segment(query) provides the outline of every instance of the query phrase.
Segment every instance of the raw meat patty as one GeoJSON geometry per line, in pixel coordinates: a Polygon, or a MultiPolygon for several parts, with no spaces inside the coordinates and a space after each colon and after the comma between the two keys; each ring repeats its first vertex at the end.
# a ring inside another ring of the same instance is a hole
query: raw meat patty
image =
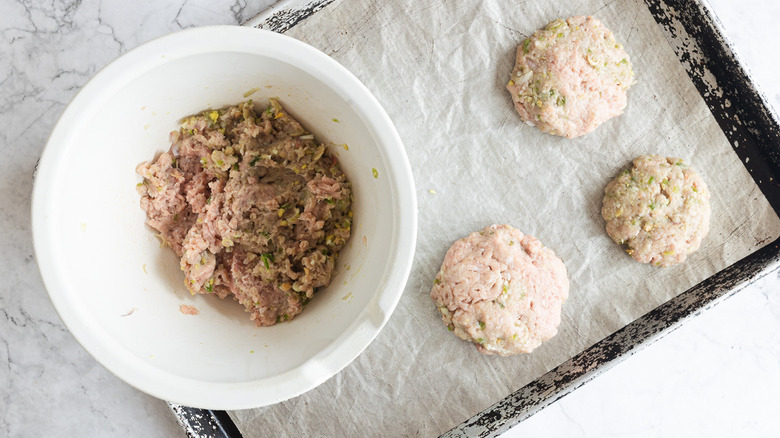
{"type": "Polygon", "coordinates": [[[596,18],[579,16],[554,21],[521,43],[517,50],[515,66],[507,86],[516,108],[522,119],[547,133],[572,138],[589,133],[602,123],[621,114],[626,105],[626,93],[634,78],[629,56],[607,28],[596,18]]]}
{"type": "Polygon", "coordinates": [[[640,262],[664,267],[683,262],[687,256],[697,250],[709,230],[711,210],[709,201],[710,193],[702,178],[682,160],[677,158],[667,158],[657,155],[645,155],[634,159],[632,169],[626,169],[606,186],[601,216],[606,220],[606,232],[617,243],[627,246],[627,253],[640,262]]]}
{"type": "Polygon", "coordinates": [[[565,265],[550,249],[546,248],[535,238],[524,234],[508,225],[492,225],[455,242],[446,254],[440,270],[435,278],[431,296],[448,328],[460,338],[474,343],[481,353],[505,356],[531,352],[543,342],[555,336],[561,317],[561,308],[569,293],[569,284],[565,265]]]}
{"type": "Polygon", "coordinates": [[[136,171],[145,178],[139,186],[142,208],[147,212],[148,224],[159,232],[160,239],[180,257],[187,288],[193,293],[214,294],[222,298],[232,296],[243,305],[257,325],[266,326],[291,319],[303,310],[317,288],[328,285],[339,253],[350,237],[351,223],[351,188],[335,157],[294,119],[276,100],[271,99],[268,107],[258,115],[250,102],[185,118],[180,129],[170,134],[171,148],[154,162],[141,164],[136,171]]]}

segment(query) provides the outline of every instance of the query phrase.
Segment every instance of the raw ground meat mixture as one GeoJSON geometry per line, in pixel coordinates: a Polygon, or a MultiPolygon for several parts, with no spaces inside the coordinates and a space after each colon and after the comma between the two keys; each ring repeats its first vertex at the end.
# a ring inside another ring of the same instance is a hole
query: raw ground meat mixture
{"type": "Polygon", "coordinates": [[[599,20],[592,17],[579,16],[554,21],[521,43],[517,49],[515,66],[507,86],[519,114],[523,120],[550,134],[573,138],[589,133],[606,120],[622,114],[627,102],[626,92],[633,82],[634,77],[629,56],[610,31],[599,20]]]}
{"type": "Polygon", "coordinates": [[[569,283],[565,265],[550,249],[543,246],[539,240],[507,225],[492,225],[455,242],[447,252],[430,294],[449,330],[461,339],[475,343],[479,352],[504,356],[531,352],[545,341],[556,335],[561,319],[562,305],[569,295],[569,283]]]}
{"type": "Polygon", "coordinates": [[[158,237],[180,257],[187,288],[193,293],[212,294],[223,298],[231,295],[244,306],[258,326],[267,326],[291,319],[302,311],[317,289],[329,284],[339,252],[349,239],[352,222],[352,190],[335,157],[321,144],[275,100],[271,99],[268,107],[258,114],[251,101],[219,110],[212,110],[184,119],[180,129],[170,133],[171,149],[152,162],[139,165],[136,171],[145,179],[138,186],[142,208],[146,211],[149,225],[158,231],[158,237]]]}
{"type": "Polygon", "coordinates": [[[665,267],[685,261],[688,255],[696,251],[709,230],[711,213],[710,202],[710,193],[703,179],[682,159],[652,155],[644,155],[634,159],[632,168],[624,170],[606,186],[602,210],[602,215],[606,222],[607,233],[617,243],[626,246],[626,252],[639,262],[665,267]]]}

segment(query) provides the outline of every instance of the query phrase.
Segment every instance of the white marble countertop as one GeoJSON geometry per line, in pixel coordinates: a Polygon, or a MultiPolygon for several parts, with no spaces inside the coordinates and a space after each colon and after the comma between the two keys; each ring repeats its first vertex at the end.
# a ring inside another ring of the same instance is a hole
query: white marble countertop
{"type": "MultiPolygon", "coordinates": [[[[76,92],[95,72],[118,55],[150,39],[186,27],[214,24],[239,24],[269,6],[274,0],[182,0],[167,2],[78,1],[44,2],[0,0],[0,114],[4,129],[0,135],[0,202],[0,226],[3,230],[0,278],[6,278],[0,293],[0,437],[80,436],[183,436],[182,432],[164,402],[139,392],[110,374],[86,353],[63,326],[42,286],[33,254],[30,227],[30,201],[32,169],[59,114],[76,92]]],[[[509,431],[505,436],[777,436],[780,424],[780,329],[780,273],[775,272],[705,313],[509,431]]],[[[780,40],[780,4],[771,0],[709,0],[739,52],[774,107],[780,110],[780,81],[776,80],[775,44],[780,40]]]]}

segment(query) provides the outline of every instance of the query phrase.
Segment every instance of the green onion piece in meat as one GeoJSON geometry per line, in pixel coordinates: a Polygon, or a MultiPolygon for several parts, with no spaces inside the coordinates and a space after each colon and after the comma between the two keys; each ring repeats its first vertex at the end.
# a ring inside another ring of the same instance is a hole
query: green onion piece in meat
{"type": "Polygon", "coordinates": [[[267,270],[270,269],[270,263],[268,262],[272,262],[274,261],[274,257],[272,253],[266,253],[260,255],[262,261],[264,265],[267,270]]]}

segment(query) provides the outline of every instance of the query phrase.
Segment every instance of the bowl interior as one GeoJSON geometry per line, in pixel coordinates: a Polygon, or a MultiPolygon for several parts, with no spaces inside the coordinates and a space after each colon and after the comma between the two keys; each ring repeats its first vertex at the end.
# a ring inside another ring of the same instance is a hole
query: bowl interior
{"type": "MultiPolygon", "coordinates": [[[[387,298],[386,283],[399,233],[398,191],[386,152],[380,144],[382,133],[371,127],[353,99],[333,89],[333,78],[323,79],[317,70],[296,67],[280,59],[248,52],[215,50],[187,55],[165,54],[147,68],[137,68],[126,80],[112,79],[109,86],[82,98],[79,117],[63,117],[60,123],[72,123],[54,146],[46,164],[46,181],[36,188],[35,215],[43,214],[41,232],[36,231],[36,250],[46,252],[49,260],[56,260],[47,285],[60,313],[67,312],[102,341],[101,349],[119,351],[132,361],[141,361],[160,375],[174,375],[195,381],[233,384],[270,378],[295,369],[334,347],[334,342],[356,328],[359,315],[365,314],[378,332],[401,294],[387,298]],[[330,143],[353,186],[355,199],[353,235],[338,261],[337,272],[328,288],[319,290],[307,308],[291,322],[257,328],[237,302],[212,296],[191,296],[184,285],[177,258],[169,248],[161,246],[152,229],[145,225],[145,213],[140,209],[135,166],[169,149],[168,133],[177,128],[180,118],[203,110],[234,104],[250,98],[264,109],[269,97],[275,97],[322,142],[330,143]],[[195,317],[178,312],[181,304],[194,305],[201,313],[195,317]]],[[[339,362],[321,360],[326,366],[339,362]]]]}

